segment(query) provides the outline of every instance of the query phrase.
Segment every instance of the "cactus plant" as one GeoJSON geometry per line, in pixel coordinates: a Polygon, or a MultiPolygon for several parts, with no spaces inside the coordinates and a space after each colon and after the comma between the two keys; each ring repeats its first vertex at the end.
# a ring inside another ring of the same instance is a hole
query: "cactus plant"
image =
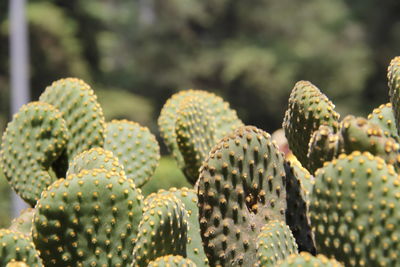
{"type": "Polygon", "coordinates": [[[380,158],[374,156],[368,152],[361,153],[357,151],[349,155],[342,154],[339,158],[328,163],[316,172],[316,178],[312,196],[310,209],[313,226],[315,230],[316,240],[319,247],[319,252],[329,256],[333,256],[347,266],[398,266],[400,262],[397,255],[400,245],[398,238],[400,233],[396,225],[400,224],[400,216],[398,199],[400,195],[400,180],[393,167],[380,158]]]}
{"type": "Polygon", "coordinates": [[[39,267],[43,266],[40,258],[38,253],[35,249],[34,245],[30,239],[21,233],[6,229],[0,229],[0,266],[6,266],[10,262],[21,261],[25,263],[31,267],[39,267]]]}
{"type": "Polygon", "coordinates": [[[342,267],[344,266],[334,259],[330,259],[323,255],[320,255],[314,256],[306,252],[302,252],[298,255],[294,254],[291,255],[285,259],[278,262],[275,266],[276,267],[342,267]]]}
{"type": "Polygon", "coordinates": [[[393,109],[394,116],[396,121],[395,121],[397,129],[397,131],[400,135],[400,79],[400,57],[396,57],[392,59],[388,68],[388,81],[389,91],[390,101],[392,105],[393,109]]]}
{"type": "Polygon", "coordinates": [[[27,264],[21,261],[12,261],[8,263],[7,263],[6,267],[30,267],[27,264]]]}
{"type": "Polygon", "coordinates": [[[186,251],[188,224],[188,216],[183,204],[180,200],[170,193],[169,195],[160,195],[152,199],[143,209],[143,216],[138,228],[138,233],[133,252],[133,267],[140,266],[147,266],[152,261],[159,257],[171,254],[186,257],[186,251]]]}
{"type": "Polygon", "coordinates": [[[35,209],[31,208],[27,208],[21,212],[20,216],[12,220],[11,225],[9,228],[10,230],[22,233],[23,234],[29,238],[31,238],[31,231],[33,222],[33,218],[35,213],[35,209]]]}
{"type": "Polygon", "coordinates": [[[23,106],[8,125],[6,130],[3,135],[0,154],[0,166],[10,184],[17,194],[33,207],[39,198],[42,191],[57,179],[52,172],[52,165],[60,156],[66,147],[69,136],[65,121],[61,118],[61,113],[52,106],[48,104],[39,102],[33,102],[23,106]]]}
{"type": "Polygon", "coordinates": [[[195,267],[197,266],[194,262],[187,258],[183,258],[182,256],[178,255],[169,255],[161,257],[160,257],[155,260],[150,262],[147,267],[195,267]]]}
{"type": "Polygon", "coordinates": [[[124,170],[128,179],[132,179],[137,187],[141,187],[150,179],[158,165],[158,162],[160,157],[159,146],[157,140],[147,127],[143,127],[137,123],[125,120],[114,120],[106,124],[106,137],[104,147],[107,150],[112,151],[119,161],[124,166],[124,170]]]}
{"type": "Polygon", "coordinates": [[[271,221],[264,226],[263,226],[260,233],[257,238],[257,266],[272,266],[280,260],[284,259],[289,255],[298,253],[297,246],[296,242],[289,227],[285,223],[281,221],[271,221]]]}
{"type": "Polygon", "coordinates": [[[74,78],[66,78],[54,82],[49,86],[45,90],[40,96],[39,101],[48,103],[59,109],[65,121],[68,129],[71,134],[71,138],[68,142],[66,150],[60,158],[55,163],[54,169],[59,177],[64,177],[68,167],[68,163],[78,154],[93,147],[102,147],[104,143],[104,117],[102,109],[97,100],[97,98],[92,89],[84,81],[74,78]]]}
{"type": "Polygon", "coordinates": [[[381,105],[377,108],[374,109],[371,114],[368,115],[368,120],[373,123],[379,125],[379,126],[383,131],[383,132],[386,137],[391,137],[396,140],[397,143],[400,143],[400,138],[397,132],[396,123],[396,121],[394,115],[393,108],[391,103],[387,103],[381,105]]]}
{"type": "Polygon", "coordinates": [[[36,207],[37,211],[35,214],[32,235],[36,247],[40,252],[45,266],[92,266],[97,264],[101,266],[126,266],[132,262],[132,251],[137,232],[137,226],[141,217],[142,201],[142,196],[139,189],[136,189],[132,181],[122,177],[116,173],[101,169],[85,170],[76,175],[71,175],[66,178],[57,181],[44,191],[36,207]]]}

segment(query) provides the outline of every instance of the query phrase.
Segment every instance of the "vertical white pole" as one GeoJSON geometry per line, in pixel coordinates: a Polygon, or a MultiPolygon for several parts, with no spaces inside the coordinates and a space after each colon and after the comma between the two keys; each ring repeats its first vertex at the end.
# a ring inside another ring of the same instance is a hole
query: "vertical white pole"
{"type": "MultiPolygon", "coordinates": [[[[28,35],[26,18],[25,13],[26,0],[9,0],[10,28],[10,63],[11,67],[10,71],[11,77],[11,110],[12,114],[16,113],[22,105],[30,101],[29,84],[29,64],[28,41],[28,35]]],[[[12,216],[15,217],[19,215],[20,211],[26,207],[26,204],[13,191],[11,199],[12,203],[12,216]]]]}

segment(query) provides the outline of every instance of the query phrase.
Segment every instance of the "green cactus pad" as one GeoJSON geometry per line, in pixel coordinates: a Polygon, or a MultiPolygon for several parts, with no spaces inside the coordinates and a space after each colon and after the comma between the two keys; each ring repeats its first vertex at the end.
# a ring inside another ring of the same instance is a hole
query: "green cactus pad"
{"type": "Polygon", "coordinates": [[[397,133],[400,133],[400,79],[400,57],[396,57],[392,59],[388,68],[388,81],[389,91],[390,101],[392,105],[393,109],[394,116],[396,121],[395,121],[397,129],[397,133]]]}
{"type": "Polygon", "coordinates": [[[51,174],[51,167],[66,147],[69,136],[65,121],[61,118],[61,113],[52,106],[48,104],[39,102],[33,102],[23,106],[8,125],[6,130],[3,135],[0,154],[0,166],[13,189],[27,202],[33,207],[43,191],[58,178],[51,174]]]}
{"type": "Polygon", "coordinates": [[[370,122],[364,118],[360,117],[347,116],[341,123],[341,128],[340,132],[341,136],[341,146],[344,153],[349,154],[354,151],[367,151],[376,156],[380,156],[381,157],[398,169],[400,165],[400,156],[398,156],[400,145],[392,138],[384,136],[382,129],[377,125],[370,122]]]}
{"type": "Polygon", "coordinates": [[[160,257],[153,261],[151,261],[148,265],[148,267],[196,267],[197,265],[191,260],[187,258],[183,258],[182,256],[178,255],[168,255],[166,256],[160,257]]]}
{"type": "Polygon", "coordinates": [[[184,161],[183,171],[186,177],[191,184],[195,184],[199,176],[199,169],[210,151],[217,141],[215,133],[215,127],[214,123],[215,119],[208,108],[206,108],[205,98],[194,96],[188,96],[183,99],[177,111],[177,116],[175,128],[176,134],[176,139],[179,149],[184,161]]]}
{"type": "Polygon", "coordinates": [[[113,154],[111,151],[108,151],[97,147],[81,153],[76,156],[70,164],[69,168],[67,172],[67,176],[74,174],[77,174],[83,170],[101,169],[105,169],[109,171],[116,172],[122,177],[126,177],[123,166],[119,163],[117,158],[113,154]]]}
{"type": "Polygon", "coordinates": [[[310,219],[309,217],[308,196],[302,185],[301,176],[299,175],[305,175],[301,172],[297,172],[297,170],[291,167],[287,162],[285,165],[286,177],[286,201],[287,205],[285,214],[286,222],[294,236],[298,246],[299,251],[305,251],[314,254],[316,253],[314,237],[312,232],[310,219]]]}
{"type": "Polygon", "coordinates": [[[276,265],[273,266],[277,267],[344,267],[344,266],[334,259],[330,259],[323,255],[320,255],[314,256],[306,252],[302,252],[298,255],[294,254],[292,255],[283,260],[279,261],[276,265]]]}
{"type": "MultiPolygon", "coordinates": [[[[306,169],[297,161],[289,161],[287,162],[291,169],[291,171],[296,178],[300,181],[302,190],[305,192],[306,196],[310,196],[309,195],[312,191],[314,180],[314,178],[307,169],[306,169]]],[[[308,197],[305,198],[308,199],[308,197]]]]}
{"type": "Polygon", "coordinates": [[[54,82],[49,86],[45,90],[40,97],[39,100],[50,104],[56,107],[61,113],[66,122],[67,127],[71,134],[71,137],[68,143],[66,152],[62,158],[56,162],[55,166],[58,176],[64,177],[68,167],[68,162],[74,158],[78,154],[93,147],[102,147],[104,142],[104,117],[102,109],[97,101],[97,98],[90,86],[80,79],[72,78],[66,78],[54,82]]]}
{"type": "Polygon", "coordinates": [[[30,239],[21,233],[13,231],[6,229],[0,229],[0,266],[6,266],[10,262],[22,261],[31,267],[39,267],[43,266],[40,258],[38,253],[35,249],[34,245],[30,239]]]}
{"type": "Polygon", "coordinates": [[[324,125],[320,125],[317,131],[313,133],[309,143],[309,148],[307,156],[309,158],[307,167],[310,172],[313,173],[319,168],[323,166],[324,162],[330,161],[338,155],[340,154],[340,136],[338,133],[334,133],[331,127],[324,125]]]}
{"type": "Polygon", "coordinates": [[[187,253],[187,257],[193,260],[194,264],[195,262],[197,266],[208,266],[208,260],[206,256],[203,248],[202,243],[200,232],[199,217],[199,210],[197,206],[197,195],[195,189],[189,189],[185,187],[178,189],[173,187],[168,190],[160,189],[157,193],[153,193],[146,197],[144,204],[147,205],[156,197],[160,195],[167,195],[172,194],[179,199],[185,205],[185,209],[188,215],[188,221],[190,226],[188,230],[187,237],[188,242],[186,251],[187,253]]]}
{"type": "Polygon", "coordinates": [[[175,128],[176,126],[177,112],[182,101],[188,96],[196,96],[204,99],[205,106],[204,108],[214,115],[215,121],[214,120],[216,132],[215,135],[218,141],[220,139],[235,129],[244,125],[237,116],[236,111],[230,108],[228,103],[224,102],[222,98],[215,95],[215,94],[200,90],[184,90],[175,94],[168,99],[161,111],[158,121],[159,128],[161,136],[180,167],[184,166],[184,161],[179,149],[176,138],[176,132],[175,128]]]}
{"type": "Polygon", "coordinates": [[[289,227],[285,223],[281,221],[271,221],[262,227],[261,231],[257,239],[257,260],[258,258],[257,266],[272,266],[280,260],[284,259],[289,255],[298,253],[297,246],[296,242],[289,227]]]}
{"type": "Polygon", "coordinates": [[[143,198],[140,189],[136,189],[132,181],[120,176],[116,173],[101,169],[85,170],[76,175],[69,176],[65,179],[60,179],[50,186],[43,194],[36,207],[37,211],[34,217],[32,236],[37,249],[41,252],[41,256],[46,267],[55,266],[59,267],[76,266],[128,266],[132,261],[132,252],[137,232],[137,226],[141,217],[142,202],[143,198]]]}
{"type": "Polygon", "coordinates": [[[26,264],[26,263],[19,261],[12,261],[14,262],[10,262],[5,266],[8,267],[31,267],[26,264]]]}
{"type": "Polygon", "coordinates": [[[144,267],[148,265],[150,261],[152,261],[159,257],[171,254],[176,255],[180,255],[186,257],[186,251],[188,224],[188,215],[182,202],[172,194],[167,195],[160,195],[156,197],[145,206],[143,210],[143,216],[139,226],[139,231],[133,252],[133,267],[139,266],[144,267]]]}
{"type": "Polygon", "coordinates": [[[390,137],[395,138],[396,142],[400,143],[400,138],[397,132],[397,130],[392,105],[391,103],[387,103],[381,105],[377,108],[374,109],[372,113],[368,115],[368,120],[373,123],[379,125],[383,132],[386,137],[390,137]]]}
{"type": "Polygon", "coordinates": [[[257,262],[255,241],[263,225],[271,220],[285,220],[286,198],[284,160],[276,145],[272,141],[269,134],[254,127],[248,126],[239,128],[221,140],[211,151],[208,159],[203,163],[198,184],[198,191],[200,218],[200,227],[205,250],[211,266],[252,266],[257,262]]]}
{"type": "Polygon", "coordinates": [[[294,87],[290,95],[288,109],[285,114],[283,125],[283,129],[288,140],[289,146],[293,153],[302,164],[304,166],[308,166],[308,160],[307,156],[310,139],[314,131],[318,129],[320,125],[326,125],[332,127],[333,131],[336,132],[338,126],[339,114],[334,110],[334,106],[330,100],[314,85],[307,81],[298,81],[294,87]]]}
{"type": "Polygon", "coordinates": [[[393,166],[387,164],[382,158],[374,156],[368,152],[361,153],[357,151],[349,155],[341,154],[339,158],[328,163],[316,172],[316,179],[310,203],[310,212],[319,253],[334,257],[347,266],[400,266],[400,261],[398,254],[400,247],[400,231],[397,227],[400,223],[400,179],[394,170],[393,166]]]}
{"type": "Polygon", "coordinates": [[[22,233],[23,234],[29,238],[31,238],[31,231],[33,222],[33,218],[35,213],[35,209],[31,208],[30,208],[23,210],[20,215],[20,216],[12,220],[11,225],[9,228],[10,230],[22,233]]]}
{"type": "Polygon", "coordinates": [[[137,123],[125,120],[114,120],[106,124],[106,136],[104,148],[112,152],[118,159],[120,163],[124,166],[124,170],[128,179],[132,179],[137,187],[141,187],[150,179],[158,165],[160,157],[159,145],[154,135],[150,132],[148,128],[142,126],[137,123]]]}

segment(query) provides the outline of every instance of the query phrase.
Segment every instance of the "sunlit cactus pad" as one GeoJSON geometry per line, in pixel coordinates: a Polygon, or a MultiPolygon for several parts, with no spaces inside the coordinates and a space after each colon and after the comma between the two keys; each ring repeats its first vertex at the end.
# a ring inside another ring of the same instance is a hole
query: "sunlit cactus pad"
{"type": "Polygon", "coordinates": [[[400,223],[400,180],[392,165],[387,164],[383,159],[374,156],[367,152],[354,152],[349,155],[342,154],[338,159],[328,163],[316,172],[315,186],[312,193],[310,211],[319,253],[334,257],[347,266],[398,266],[400,262],[398,255],[400,247],[400,231],[397,227],[400,223]]]}
{"type": "Polygon", "coordinates": [[[139,189],[136,189],[132,181],[122,177],[116,173],[101,169],[85,170],[76,175],[69,176],[65,179],[60,179],[50,186],[43,194],[36,207],[37,211],[35,215],[32,236],[36,247],[40,252],[45,266],[65,267],[70,266],[128,266],[132,261],[132,250],[136,239],[137,229],[142,213],[142,196],[139,189]]]}
{"type": "Polygon", "coordinates": [[[178,255],[170,255],[166,256],[160,257],[155,260],[150,262],[148,266],[149,267],[195,267],[197,266],[193,261],[188,258],[183,258],[182,256],[178,255]]]}
{"type": "Polygon", "coordinates": [[[279,262],[274,266],[277,267],[344,267],[343,265],[334,259],[330,259],[323,255],[320,255],[314,256],[310,254],[305,252],[301,252],[299,255],[293,254],[285,259],[279,262]]]}
{"type": "Polygon", "coordinates": [[[106,137],[104,147],[107,150],[112,151],[124,168],[125,173],[128,179],[132,179],[137,187],[141,187],[149,180],[154,173],[160,158],[160,151],[158,143],[155,137],[148,128],[142,126],[137,123],[125,120],[114,120],[106,124],[106,137]]]}
{"type": "Polygon", "coordinates": [[[56,161],[66,147],[69,136],[65,121],[61,118],[61,113],[52,106],[46,103],[38,102],[32,102],[22,107],[14,116],[3,135],[0,154],[0,168],[3,169],[5,176],[16,193],[32,206],[34,206],[39,198],[43,190],[57,179],[55,175],[51,173],[52,164],[56,161]]]}
{"type": "Polygon", "coordinates": [[[43,266],[40,258],[38,253],[35,249],[34,245],[31,240],[22,233],[6,229],[0,229],[0,266],[6,266],[10,262],[20,261],[25,263],[31,267],[39,267],[43,266]]]}

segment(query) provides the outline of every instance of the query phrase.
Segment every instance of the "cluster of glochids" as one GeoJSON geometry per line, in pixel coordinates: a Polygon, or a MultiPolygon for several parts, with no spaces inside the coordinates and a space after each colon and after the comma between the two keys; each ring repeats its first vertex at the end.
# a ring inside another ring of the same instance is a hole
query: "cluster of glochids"
{"type": "Polygon", "coordinates": [[[298,82],[291,93],[283,127],[293,155],[284,155],[267,132],[252,126],[246,126],[222,98],[201,90],[186,90],[173,95],[165,104],[158,120],[161,136],[193,188],[172,188],[156,192],[144,197],[140,189],[152,176],[158,164],[159,148],[157,141],[147,128],[126,120],[106,122],[93,90],[81,80],[68,78],[56,81],[44,91],[38,101],[23,106],[8,125],[3,135],[0,153],[0,166],[14,191],[32,207],[13,220],[10,228],[0,230],[0,266],[61,266],[253,266],[400,266],[397,253],[400,249],[400,231],[396,228],[400,221],[400,180],[397,173],[400,166],[398,124],[400,127],[400,58],[394,58],[388,69],[390,103],[380,106],[366,118],[347,116],[342,120],[327,97],[315,85],[305,81],[298,82]]]}

